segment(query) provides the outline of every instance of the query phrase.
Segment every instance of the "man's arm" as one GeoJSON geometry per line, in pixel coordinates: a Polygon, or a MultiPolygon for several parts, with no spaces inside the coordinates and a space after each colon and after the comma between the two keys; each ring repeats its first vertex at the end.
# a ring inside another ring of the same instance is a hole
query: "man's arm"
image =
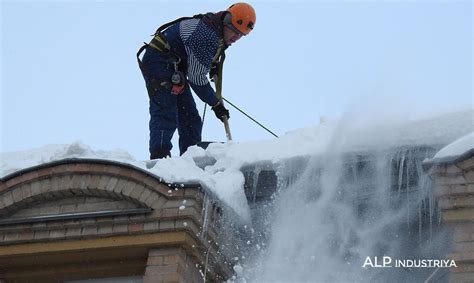
{"type": "Polygon", "coordinates": [[[219,102],[214,92],[207,77],[211,66],[211,62],[213,57],[217,51],[219,40],[216,33],[199,21],[192,20],[180,26],[180,32],[188,57],[188,69],[187,71],[188,81],[191,87],[201,100],[211,106],[214,106],[219,102]]]}

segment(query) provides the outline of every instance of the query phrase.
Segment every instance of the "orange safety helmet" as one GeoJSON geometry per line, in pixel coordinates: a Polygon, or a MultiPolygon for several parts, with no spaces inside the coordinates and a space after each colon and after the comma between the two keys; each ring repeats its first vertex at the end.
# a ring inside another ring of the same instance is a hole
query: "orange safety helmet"
{"type": "Polygon", "coordinates": [[[256,22],[256,15],[255,11],[252,6],[246,3],[240,2],[241,3],[236,3],[230,6],[226,11],[231,15],[230,20],[227,24],[231,24],[233,28],[244,35],[248,35],[253,28],[256,22]]]}

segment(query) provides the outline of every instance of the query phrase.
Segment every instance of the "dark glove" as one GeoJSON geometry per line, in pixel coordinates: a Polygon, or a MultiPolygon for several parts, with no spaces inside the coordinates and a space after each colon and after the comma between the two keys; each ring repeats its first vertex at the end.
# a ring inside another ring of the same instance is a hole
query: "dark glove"
{"type": "Polygon", "coordinates": [[[225,108],[221,102],[219,102],[214,106],[212,108],[217,118],[224,122],[224,117],[227,117],[228,120],[230,117],[228,109],[225,108]]]}
{"type": "Polygon", "coordinates": [[[214,81],[214,76],[217,75],[218,75],[218,63],[212,63],[209,73],[209,78],[210,76],[211,81],[214,81]]]}

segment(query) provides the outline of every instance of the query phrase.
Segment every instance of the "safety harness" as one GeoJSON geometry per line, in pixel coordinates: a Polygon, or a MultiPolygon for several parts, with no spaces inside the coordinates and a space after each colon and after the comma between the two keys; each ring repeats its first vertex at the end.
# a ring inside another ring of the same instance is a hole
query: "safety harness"
{"type": "MultiPolygon", "coordinates": [[[[159,90],[171,91],[172,94],[177,95],[183,92],[186,86],[187,81],[185,75],[186,71],[179,67],[182,60],[180,56],[174,51],[162,33],[165,29],[178,22],[190,19],[201,19],[214,14],[209,13],[204,15],[202,14],[195,15],[192,17],[182,17],[162,25],[156,31],[150,43],[145,43],[138,51],[136,55],[139,67],[142,72],[150,81],[150,82],[147,88],[149,96],[154,95],[159,90]],[[174,72],[170,79],[168,78],[156,78],[143,63],[140,59],[141,54],[146,48],[151,48],[165,55],[168,59],[168,63],[174,65],[174,72]]],[[[226,48],[221,38],[217,51],[212,60],[212,64],[222,64],[224,61],[219,59],[226,48]]],[[[221,17],[220,13],[216,14],[221,17]]]]}

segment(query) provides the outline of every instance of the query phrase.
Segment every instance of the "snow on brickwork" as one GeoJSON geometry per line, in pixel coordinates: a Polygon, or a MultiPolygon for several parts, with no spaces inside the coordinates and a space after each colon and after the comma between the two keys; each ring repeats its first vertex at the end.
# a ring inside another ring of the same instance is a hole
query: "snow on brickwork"
{"type": "Polygon", "coordinates": [[[181,157],[175,157],[159,160],[153,168],[147,170],[146,161],[137,160],[124,150],[95,150],[79,141],[72,144],[60,145],[48,145],[27,151],[0,153],[0,178],[22,169],[49,162],[69,158],[84,158],[105,159],[128,163],[151,172],[167,182],[196,182],[213,191],[222,200],[235,209],[236,212],[245,217],[249,217],[249,211],[243,190],[244,176],[240,170],[243,166],[262,161],[276,163],[289,158],[303,156],[316,156],[328,151],[363,150],[370,150],[371,148],[392,147],[421,144],[443,146],[452,142],[458,138],[474,131],[474,110],[470,109],[463,111],[441,115],[433,118],[415,121],[397,121],[383,117],[369,117],[361,115],[343,117],[337,121],[326,121],[321,124],[291,131],[276,139],[238,143],[232,142],[223,144],[219,143],[212,144],[205,150],[196,146],[192,147],[181,157]],[[215,164],[201,168],[195,164],[195,158],[208,158],[218,160],[215,164]]]}

